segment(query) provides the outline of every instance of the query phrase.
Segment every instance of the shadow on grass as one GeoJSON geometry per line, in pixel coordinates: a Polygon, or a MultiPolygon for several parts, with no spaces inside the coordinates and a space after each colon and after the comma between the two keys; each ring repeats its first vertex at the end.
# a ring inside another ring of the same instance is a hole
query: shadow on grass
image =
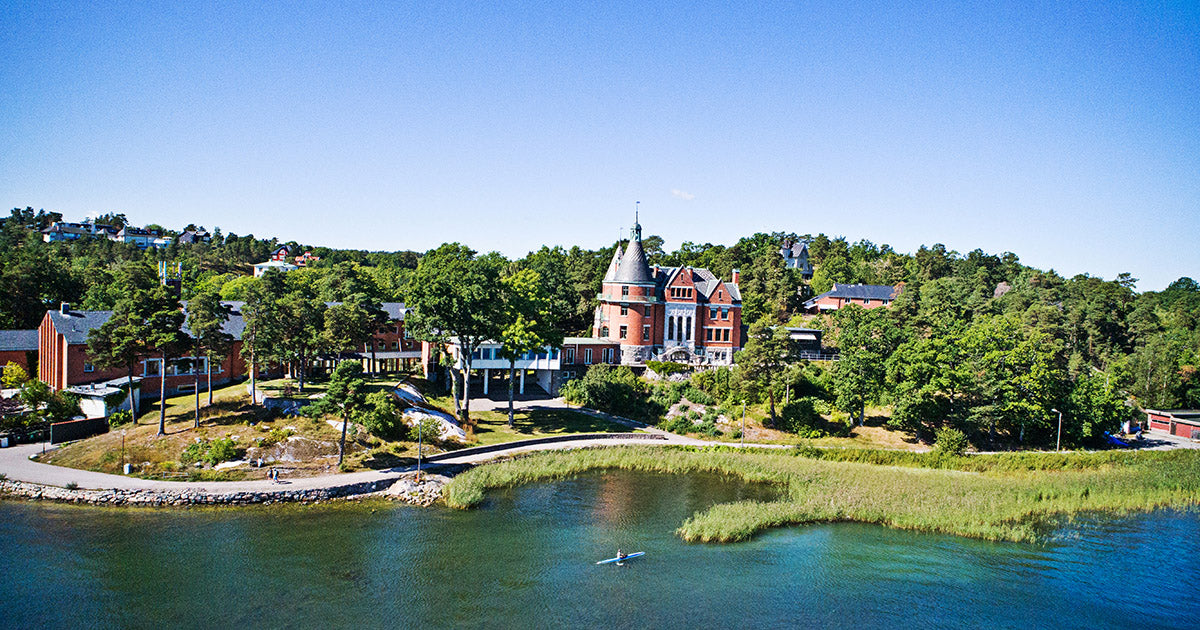
{"type": "MultiPolygon", "coordinates": [[[[629,430],[609,421],[573,411],[554,408],[534,408],[519,409],[514,415],[514,425],[510,431],[525,435],[553,433],[615,433],[629,430]]],[[[476,434],[500,431],[507,431],[507,410],[496,410],[503,417],[497,422],[481,422],[475,429],[476,434]]]]}

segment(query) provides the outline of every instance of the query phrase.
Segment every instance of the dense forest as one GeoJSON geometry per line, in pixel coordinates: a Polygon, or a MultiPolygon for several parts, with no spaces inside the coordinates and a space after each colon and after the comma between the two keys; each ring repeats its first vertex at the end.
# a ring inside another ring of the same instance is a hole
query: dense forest
{"type": "MultiPolygon", "coordinates": [[[[650,265],[706,267],[723,279],[740,269],[744,321],[751,324],[741,389],[717,392],[719,398],[744,397],[774,401],[777,390],[807,389],[847,413],[861,415],[867,405],[888,405],[893,426],[924,435],[943,426],[957,426],[978,441],[1002,435],[1044,442],[1058,409],[1068,413],[1072,441],[1086,440],[1121,417],[1134,405],[1155,408],[1200,407],[1200,378],[1196,372],[1200,340],[1200,284],[1182,277],[1161,292],[1138,292],[1128,273],[1110,281],[1082,274],[1071,278],[1022,265],[1015,254],[959,253],[936,244],[906,255],[884,245],[818,234],[757,233],[730,246],[685,242],[673,253],[663,250],[664,239],[650,235],[643,243],[650,265]],[[768,365],[765,376],[754,376],[753,355],[771,344],[772,325],[789,323],[826,329],[826,344],[840,349],[842,359],[833,369],[808,371],[768,365]],[[800,310],[804,300],[829,289],[834,282],[904,285],[891,309],[845,309],[832,316],[805,316],[800,310]],[[816,275],[807,282],[778,254],[781,242],[806,240],[816,275]]],[[[0,329],[35,328],[47,310],[64,301],[84,310],[112,309],[124,288],[116,279],[123,262],[180,263],[185,298],[208,290],[228,300],[244,300],[257,281],[250,277],[251,264],[266,260],[274,248],[285,243],[296,253],[310,251],[321,260],[289,275],[287,284],[324,301],[342,301],[359,294],[374,302],[409,301],[423,254],[410,251],[378,252],[311,247],[213,230],[211,242],[146,250],[100,238],[45,244],[39,232],[62,215],[15,208],[0,227],[0,329]]],[[[508,277],[526,269],[534,272],[562,334],[588,334],[602,277],[616,245],[598,249],[544,247],[516,261],[462,250],[508,277]]],[[[124,215],[106,215],[97,222],[124,222],[124,215]]]]}

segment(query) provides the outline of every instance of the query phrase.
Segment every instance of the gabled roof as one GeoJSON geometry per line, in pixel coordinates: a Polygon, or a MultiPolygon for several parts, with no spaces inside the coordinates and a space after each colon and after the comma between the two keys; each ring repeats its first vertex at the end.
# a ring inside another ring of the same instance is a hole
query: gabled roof
{"type": "Polygon", "coordinates": [[[63,335],[67,343],[71,345],[86,344],[89,332],[93,329],[101,326],[112,316],[112,311],[107,310],[101,311],[70,311],[65,314],[58,310],[49,310],[47,313],[52,323],[59,334],[63,335]]]}
{"type": "Polygon", "coordinates": [[[706,268],[686,267],[655,267],[658,273],[654,276],[658,281],[659,289],[663,291],[674,282],[677,277],[684,273],[690,274],[690,278],[698,294],[706,301],[710,299],[718,287],[723,286],[729,292],[732,302],[741,302],[740,290],[737,284],[730,282],[723,282],[714,274],[706,268]]]}
{"type": "Polygon", "coordinates": [[[835,283],[832,290],[817,296],[805,302],[806,307],[814,304],[820,299],[824,297],[883,300],[891,300],[899,293],[898,287],[887,285],[839,284],[835,283]]]}
{"type": "Polygon", "coordinates": [[[38,350],[38,332],[36,328],[31,330],[0,330],[0,351],[34,351],[38,350]]]}

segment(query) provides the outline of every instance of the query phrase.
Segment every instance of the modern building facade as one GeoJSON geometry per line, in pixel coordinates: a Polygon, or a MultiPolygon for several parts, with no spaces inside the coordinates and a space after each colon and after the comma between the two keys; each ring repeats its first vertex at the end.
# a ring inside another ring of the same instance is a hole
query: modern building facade
{"type": "Polygon", "coordinates": [[[742,346],[741,296],[738,286],[738,271],[734,269],[731,281],[725,282],[704,268],[648,266],[641,240],[641,226],[635,222],[628,245],[623,251],[618,245],[603,281],[593,325],[593,337],[616,343],[620,349],[620,364],[639,365],[649,360],[664,360],[699,365],[724,365],[732,363],[734,355],[742,346]]]}

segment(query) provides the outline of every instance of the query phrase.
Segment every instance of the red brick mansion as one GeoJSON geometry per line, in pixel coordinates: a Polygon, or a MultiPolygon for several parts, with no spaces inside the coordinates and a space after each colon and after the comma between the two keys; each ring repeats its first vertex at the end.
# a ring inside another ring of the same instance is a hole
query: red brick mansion
{"type": "Polygon", "coordinates": [[[647,263],[641,240],[641,226],[635,222],[628,245],[624,250],[618,245],[603,281],[593,327],[593,338],[612,340],[619,344],[621,364],[641,364],[648,360],[661,360],[695,364],[731,364],[735,354],[742,346],[741,297],[737,283],[739,274],[734,270],[731,282],[722,281],[705,268],[651,266],[647,263]]]}

